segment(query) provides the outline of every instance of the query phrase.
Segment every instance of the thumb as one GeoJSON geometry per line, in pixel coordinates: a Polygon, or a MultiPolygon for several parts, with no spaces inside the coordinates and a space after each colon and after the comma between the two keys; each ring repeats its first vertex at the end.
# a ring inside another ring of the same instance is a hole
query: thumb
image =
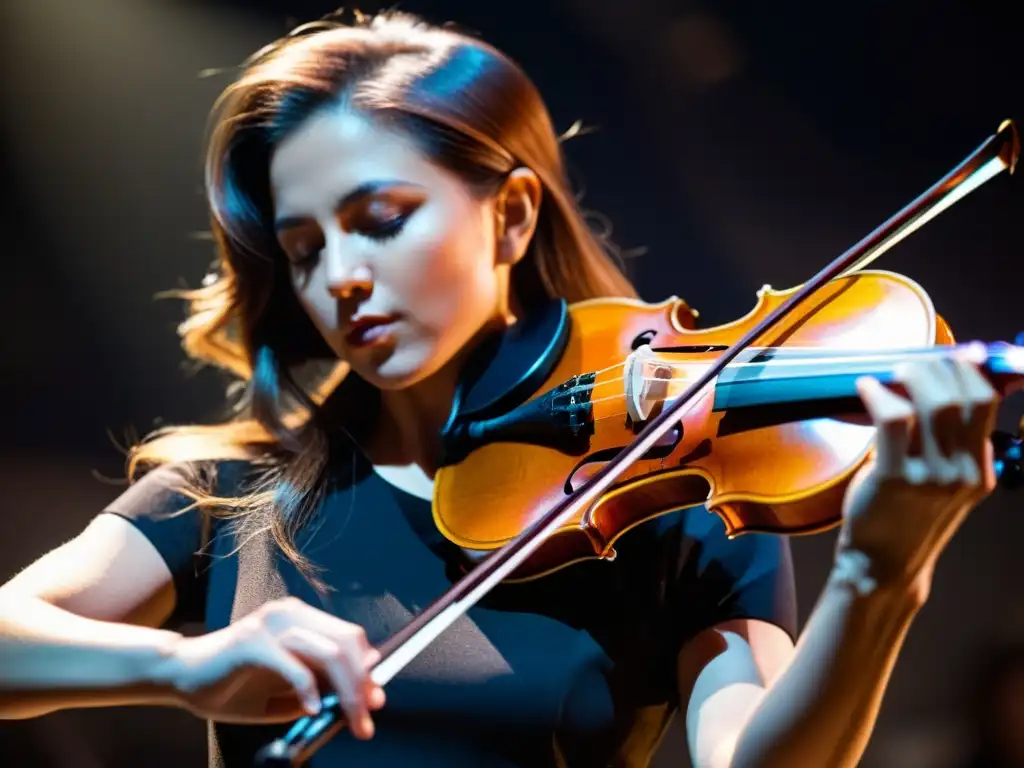
{"type": "Polygon", "coordinates": [[[312,671],[295,656],[283,647],[275,643],[265,646],[260,662],[279,675],[289,683],[301,703],[306,715],[314,715],[319,714],[321,707],[321,695],[318,688],[316,678],[312,671]]]}

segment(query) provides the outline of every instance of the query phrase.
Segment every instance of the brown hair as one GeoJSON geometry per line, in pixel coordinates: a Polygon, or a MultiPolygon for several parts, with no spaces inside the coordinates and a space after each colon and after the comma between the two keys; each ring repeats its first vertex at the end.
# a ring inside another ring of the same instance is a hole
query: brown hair
{"type": "Polygon", "coordinates": [[[478,189],[497,188],[509,172],[523,165],[535,171],[543,186],[537,227],[527,255],[514,269],[511,286],[523,306],[540,297],[561,297],[570,302],[605,296],[636,296],[634,289],[617,265],[607,242],[590,229],[567,180],[560,142],[542,98],[521,68],[493,47],[452,29],[432,26],[406,13],[387,13],[343,23],[335,15],[298,28],[248,60],[240,77],[224,91],[213,109],[206,163],[206,189],[219,265],[214,278],[199,289],[175,294],[189,301],[189,317],[178,329],[188,356],[224,369],[244,381],[246,397],[234,417],[221,425],[172,427],[156,432],[132,450],[128,475],[158,464],[244,459],[262,468],[254,485],[230,499],[195,491],[196,505],[210,516],[230,517],[250,533],[268,529],[283,553],[318,584],[313,567],[296,548],[295,535],[319,498],[327,457],[327,435],[316,416],[320,404],[346,374],[299,305],[272,228],[272,204],[268,174],[273,147],[320,107],[341,103],[413,138],[427,156],[478,189]],[[317,361],[327,362],[329,371],[312,385],[300,385],[295,371],[317,361]]]}

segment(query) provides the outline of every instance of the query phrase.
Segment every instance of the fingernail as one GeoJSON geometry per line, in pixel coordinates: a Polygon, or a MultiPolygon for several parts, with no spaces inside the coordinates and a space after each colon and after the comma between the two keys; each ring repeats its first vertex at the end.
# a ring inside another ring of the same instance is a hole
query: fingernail
{"type": "Polygon", "coordinates": [[[312,698],[312,697],[306,700],[306,709],[310,715],[318,715],[321,710],[322,703],[319,698],[312,698]]]}

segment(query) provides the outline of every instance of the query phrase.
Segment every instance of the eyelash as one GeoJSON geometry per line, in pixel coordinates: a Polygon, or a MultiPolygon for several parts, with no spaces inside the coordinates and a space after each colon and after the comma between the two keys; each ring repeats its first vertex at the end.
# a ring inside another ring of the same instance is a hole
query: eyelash
{"type": "Polygon", "coordinates": [[[389,240],[398,235],[404,227],[407,219],[407,214],[402,214],[380,223],[373,231],[363,233],[368,237],[376,241],[381,242],[389,240]]]}
{"type": "MultiPolygon", "coordinates": [[[[408,214],[401,214],[383,222],[370,231],[363,230],[361,234],[376,242],[385,242],[392,239],[398,235],[404,227],[408,218],[408,214]]],[[[292,259],[293,266],[300,268],[307,267],[320,255],[320,249],[318,248],[305,255],[292,259]]]]}

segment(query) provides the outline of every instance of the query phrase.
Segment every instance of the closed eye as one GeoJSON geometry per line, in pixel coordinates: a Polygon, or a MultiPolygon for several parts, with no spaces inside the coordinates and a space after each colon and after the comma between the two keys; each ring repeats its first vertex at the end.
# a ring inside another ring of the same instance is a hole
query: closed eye
{"type": "Polygon", "coordinates": [[[419,206],[421,201],[392,197],[388,199],[378,197],[368,200],[361,206],[344,217],[343,226],[350,231],[357,232],[371,239],[379,242],[388,240],[398,235],[419,206]]]}
{"type": "Polygon", "coordinates": [[[385,221],[379,222],[368,228],[363,233],[368,237],[377,241],[386,241],[398,235],[404,227],[408,218],[405,214],[390,218],[385,221]]]}
{"type": "MultiPolygon", "coordinates": [[[[367,182],[344,196],[335,209],[336,221],[343,231],[360,235],[376,242],[383,242],[400,234],[410,219],[426,200],[426,190],[417,184],[398,182],[367,182]]],[[[324,246],[324,236],[314,218],[298,215],[285,215],[275,221],[279,244],[293,265],[307,268],[316,263],[324,246]]]]}

